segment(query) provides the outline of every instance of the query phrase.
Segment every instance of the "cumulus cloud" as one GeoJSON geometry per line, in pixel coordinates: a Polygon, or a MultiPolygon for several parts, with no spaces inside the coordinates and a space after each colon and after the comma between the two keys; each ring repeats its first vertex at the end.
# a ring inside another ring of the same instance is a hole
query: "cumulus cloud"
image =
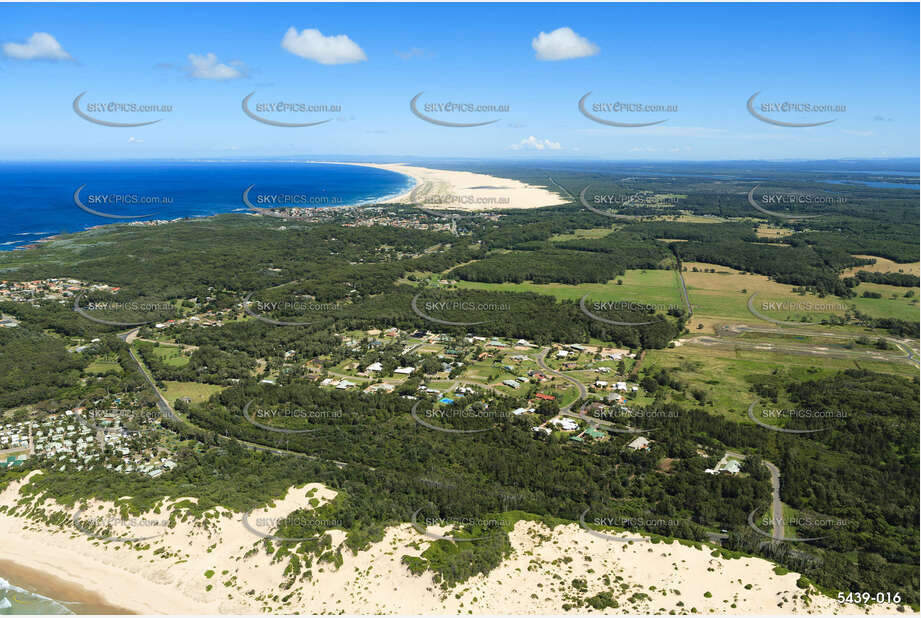
{"type": "Polygon", "coordinates": [[[294,55],[326,65],[354,63],[367,60],[365,53],[358,44],[353,41],[346,35],[324,36],[318,29],[304,29],[299,34],[296,28],[290,27],[284,35],[281,44],[282,48],[294,55]]]}
{"type": "Polygon", "coordinates": [[[132,136],[128,139],[129,144],[130,143],[144,143],[144,139],[139,139],[132,136]]]}
{"type": "Polygon", "coordinates": [[[554,61],[578,58],[596,55],[600,51],[599,47],[586,38],[579,35],[568,27],[561,27],[549,33],[542,32],[532,40],[532,47],[535,51],[537,59],[547,61],[554,61]]]}
{"type": "Polygon", "coordinates": [[[220,63],[216,55],[212,53],[203,55],[189,54],[188,57],[190,63],[189,76],[193,78],[199,79],[223,81],[245,77],[245,73],[238,68],[242,64],[232,62],[228,64],[220,63]]]}
{"type": "Polygon", "coordinates": [[[43,32],[36,32],[24,44],[16,43],[4,43],[2,47],[4,54],[8,57],[21,60],[73,60],[70,55],[51,34],[43,32]]]}
{"type": "Polygon", "coordinates": [[[544,150],[561,150],[562,148],[561,144],[547,139],[540,140],[534,136],[529,136],[528,138],[521,140],[521,142],[517,144],[513,144],[509,149],[516,150],[522,150],[522,149],[543,151],[544,150]]]}

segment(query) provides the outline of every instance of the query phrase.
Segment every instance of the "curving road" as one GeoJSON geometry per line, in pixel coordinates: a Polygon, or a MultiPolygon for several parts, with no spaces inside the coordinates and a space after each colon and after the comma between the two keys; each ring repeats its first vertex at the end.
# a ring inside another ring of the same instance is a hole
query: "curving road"
{"type": "MultiPolygon", "coordinates": [[[[118,335],[120,339],[128,343],[129,354],[136,364],[139,370],[156,395],[158,408],[163,416],[176,422],[196,427],[193,423],[179,417],[156,385],[152,377],[141,360],[137,356],[129,343],[137,338],[138,328],[118,335]]],[[[331,463],[341,468],[350,465],[362,467],[372,470],[376,469],[362,464],[353,464],[336,460],[332,460],[310,455],[300,452],[265,446],[214,432],[219,437],[226,440],[235,440],[245,448],[253,450],[271,453],[277,455],[286,455],[299,457],[331,463]]]]}
{"type": "MultiPolygon", "coordinates": [[[[588,396],[588,391],[586,386],[578,380],[561,372],[551,369],[545,362],[546,355],[550,351],[549,347],[543,349],[535,358],[536,363],[544,372],[561,378],[575,385],[579,391],[579,398],[584,398],[588,396]]],[[[569,412],[573,403],[560,408],[561,412],[569,412]]]]}
{"type": "MultiPolygon", "coordinates": [[[[753,304],[758,293],[754,293],[748,298],[747,307],[750,313],[756,318],[773,323],[779,326],[790,327],[784,330],[776,329],[773,331],[781,334],[793,334],[807,336],[816,336],[842,338],[855,338],[852,336],[844,335],[837,333],[826,331],[811,331],[802,329],[802,323],[784,321],[775,319],[765,315],[756,310],[753,304]],[[792,333],[790,329],[795,329],[792,333]]],[[[893,360],[905,360],[917,366],[919,365],[918,357],[905,340],[898,339],[883,335],[872,335],[893,344],[906,354],[904,357],[898,357],[893,360]]]]}
{"type": "MultiPolygon", "coordinates": [[[[771,476],[772,500],[771,508],[772,518],[772,535],[774,543],[781,542],[784,538],[783,514],[782,503],[780,496],[780,470],[775,464],[763,458],[762,461],[763,465],[768,469],[771,476]]],[[[741,460],[746,460],[746,455],[737,452],[726,450],[726,457],[730,457],[741,460]]]]}
{"type": "Polygon", "coordinates": [[[772,534],[775,543],[780,542],[784,537],[783,515],[782,504],[780,497],[780,471],[775,464],[766,460],[762,460],[765,467],[767,467],[771,475],[772,495],[772,504],[771,508],[772,516],[772,534]]]}

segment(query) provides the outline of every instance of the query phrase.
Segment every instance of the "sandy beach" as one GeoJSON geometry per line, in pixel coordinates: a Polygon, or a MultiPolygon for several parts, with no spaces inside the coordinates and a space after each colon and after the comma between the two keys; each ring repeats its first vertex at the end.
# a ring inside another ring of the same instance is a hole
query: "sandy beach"
{"type": "MultiPolygon", "coordinates": [[[[78,614],[109,615],[120,615],[136,613],[126,608],[110,604],[98,593],[82,586],[53,576],[46,570],[38,570],[10,560],[0,559],[0,577],[6,580],[15,582],[16,586],[42,596],[53,599],[78,614]]],[[[17,595],[12,595],[15,603],[17,595]]]]}
{"type": "MultiPolygon", "coordinates": [[[[894,613],[895,606],[844,606],[829,598],[797,588],[797,573],[776,574],[774,563],[754,558],[726,559],[712,556],[710,548],[699,549],[678,543],[620,542],[594,536],[575,523],[550,529],[540,523],[520,521],[509,535],[513,554],[489,574],[474,577],[450,590],[443,590],[428,571],[417,577],[401,562],[404,555],[419,556],[432,541],[409,524],[387,528],[383,540],[354,555],[344,544],[345,532],[332,530],[332,546],[341,548],[342,566],[314,560],[311,577],[298,576],[290,588],[282,588],[287,561],[275,561],[263,551],[260,537],[245,526],[242,515],[218,508],[204,525],[178,516],[175,528],[164,527],[155,538],[134,548],[118,541],[102,542],[74,529],[51,528],[20,516],[0,512],[0,541],[5,559],[17,566],[50,574],[64,589],[75,586],[101,607],[121,607],[143,614],[291,613],[452,614],[668,613],[705,613],[734,614],[841,613],[894,613]],[[611,590],[620,605],[599,611],[570,604],[575,597],[585,598],[611,590]],[[575,579],[585,581],[580,592],[572,585],[575,579]]],[[[247,515],[250,526],[266,526],[297,509],[312,509],[334,498],[335,492],[317,483],[290,489],[282,500],[247,515]]],[[[0,493],[0,505],[14,505],[21,480],[0,493]]],[[[92,503],[86,512],[114,513],[113,504],[92,503]]],[[[177,500],[170,500],[161,505],[160,519],[177,500]]],[[[131,534],[150,535],[152,530],[130,530],[131,534]]]]}
{"type": "Polygon", "coordinates": [[[440,170],[403,164],[345,163],[336,161],[336,164],[364,166],[396,172],[413,178],[416,184],[412,189],[400,195],[383,200],[379,203],[414,203],[420,206],[440,210],[454,210],[471,212],[502,209],[528,209],[559,205],[567,202],[557,194],[545,188],[531,185],[516,180],[463,171],[440,170]]]}

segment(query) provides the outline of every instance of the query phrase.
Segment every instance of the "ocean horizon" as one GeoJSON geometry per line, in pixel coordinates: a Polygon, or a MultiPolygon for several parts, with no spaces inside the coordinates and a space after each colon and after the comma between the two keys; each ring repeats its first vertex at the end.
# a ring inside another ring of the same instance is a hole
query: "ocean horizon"
{"type": "Polygon", "coordinates": [[[140,161],[136,162],[9,162],[0,164],[0,198],[5,224],[0,235],[0,250],[13,250],[27,247],[43,239],[63,233],[72,233],[107,224],[200,217],[232,212],[252,212],[243,199],[245,191],[250,203],[259,208],[286,207],[317,208],[366,204],[396,196],[410,190],[415,182],[411,177],[393,171],[356,165],[289,161],[169,161],[140,161]]]}

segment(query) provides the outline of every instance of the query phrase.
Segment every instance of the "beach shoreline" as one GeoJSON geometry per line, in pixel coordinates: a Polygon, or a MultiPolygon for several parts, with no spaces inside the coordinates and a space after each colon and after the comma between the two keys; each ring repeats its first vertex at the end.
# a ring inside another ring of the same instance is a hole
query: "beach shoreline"
{"type": "MultiPolygon", "coordinates": [[[[397,193],[371,198],[364,198],[354,203],[325,207],[333,209],[407,203],[436,210],[448,210],[470,212],[531,209],[562,205],[568,202],[559,195],[546,188],[528,184],[517,180],[466,171],[444,170],[410,165],[403,163],[378,163],[319,161],[310,160],[307,164],[355,166],[389,171],[407,177],[413,184],[397,193]]],[[[157,221],[164,223],[203,220],[228,214],[255,214],[245,209],[202,215],[193,215],[140,222],[152,224],[157,221]]],[[[11,247],[2,251],[25,251],[59,241],[66,233],[56,233],[34,239],[29,243],[11,247]]],[[[138,222],[124,221],[113,221],[90,226],[70,233],[80,233],[118,225],[129,225],[138,222]]]]}
{"type": "Polygon", "coordinates": [[[40,570],[7,558],[0,558],[0,577],[14,586],[50,600],[79,615],[132,615],[137,613],[112,602],[96,591],[88,589],[79,582],[61,578],[47,570],[40,570]]]}
{"type": "MultiPolygon", "coordinates": [[[[82,602],[102,613],[121,612],[177,615],[274,613],[448,615],[469,613],[484,615],[581,614],[585,610],[571,602],[573,578],[585,580],[584,597],[612,590],[609,575],[628,587],[615,592],[623,605],[602,612],[638,614],[669,612],[686,613],[690,606],[705,614],[893,613],[893,605],[841,605],[831,598],[798,587],[799,574],[778,570],[773,562],[754,557],[725,558],[714,553],[712,547],[666,540],[655,543],[610,541],[620,533],[596,536],[576,523],[548,526],[536,521],[519,520],[509,532],[511,553],[490,572],[473,576],[451,590],[443,590],[431,571],[412,575],[403,556],[418,558],[433,541],[409,523],[388,526],[382,539],[355,553],[344,547],[345,531],[330,529],[331,546],[343,549],[341,566],[316,565],[311,578],[290,579],[285,563],[260,550],[260,538],[242,524],[241,515],[215,506],[214,517],[205,529],[180,517],[174,526],[146,547],[106,543],[58,527],[49,528],[25,517],[0,513],[0,541],[12,580],[20,585],[30,578],[45,578],[35,591],[57,600],[82,602]],[[670,591],[668,595],[649,595],[650,590],[670,591]],[[295,586],[281,588],[287,580],[295,586]]],[[[299,509],[314,509],[335,499],[336,492],[318,483],[289,489],[282,498],[249,513],[251,525],[275,521],[299,509]]],[[[21,480],[0,493],[0,504],[10,505],[17,501],[21,480]]],[[[116,505],[92,500],[86,506],[100,513],[117,513],[116,505]]],[[[161,516],[184,499],[167,499],[160,504],[161,516]]],[[[443,535],[447,528],[432,526],[428,530],[443,535]]],[[[73,509],[58,504],[61,515],[73,509]]]]}
{"type": "Polygon", "coordinates": [[[410,177],[414,182],[414,186],[401,194],[367,202],[376,204],[411,203],[439,210],[455,210],[471,212],[512,209],[531,209],[567,204],[566,200],[551,190],[512,179],[465,171],[444,170],[410,165],[403,163],[374,163],[319,161],[310,161],[317,163],[366,167],[394,172],[410,177]]]}

